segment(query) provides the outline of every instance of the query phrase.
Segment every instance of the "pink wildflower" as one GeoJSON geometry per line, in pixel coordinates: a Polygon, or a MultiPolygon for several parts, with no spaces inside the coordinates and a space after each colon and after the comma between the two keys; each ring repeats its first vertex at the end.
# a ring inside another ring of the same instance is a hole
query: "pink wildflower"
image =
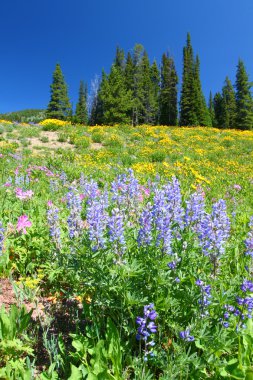
{"type": "Polygon", "coordinates": [[[21,200],[24,200],[31,199],[33,195],[34,194],[32,190],[28,190],[23,192],[24,191],[20,188],[17,188],[15,191],[16,195],[17,198],[21,200]]]}
{"type": "Polygon", "coordinates": [[[235,183],[233,187],[236,191],[240,191],[242,189],[240,185],[236,184],[235,183]]]}
{"type": "Polygon", "coordinates": [[[11,183],[9,182],[7,182],[3,185],[6,187],[11,187],[11,183]]]}
{"type": "Polygon", "coordinates": [[[27,227],[31,227],[32,225],[31,221],[29,221],[27,215],[21,215],[18,219],[17,225],[16,227],[18,232],[23,231],[21,232],[25,234],[27,233],[26,228],[27,227]]]}

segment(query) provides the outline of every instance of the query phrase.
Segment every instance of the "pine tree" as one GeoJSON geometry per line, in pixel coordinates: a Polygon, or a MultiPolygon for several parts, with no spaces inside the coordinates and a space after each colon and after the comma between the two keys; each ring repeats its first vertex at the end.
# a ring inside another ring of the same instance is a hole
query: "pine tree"
{"type": "Polygon", "coordinates": [[[152,92],[151,96],[152,100],[152,108],[153,108],[151,116],[152,124],[156,125],[157,123],[158,125],[159,117],[159,105],[160,85],[160,75],[156,60],[154,60],[152,66],[151,64],[150,73],[152,88],[151,90],[152,92]]]}
{"type": "MultiPolygon", "coordinates": [[[[132,125],[136,126],[144,122],[144,115],[143,117],[144,111],[144,100],[145,96],[143,92],[143,73],[144,67],[143,63],[144,49],[141,44],[136,44],[134,48],[133,57],[132,59],[133,63],[133,97],[132,120],[132,125]]],[[[144,62],[145,65],[145,59],[144,62]]]]}
{"type": "Polygon", "coordinates": [[[107,125],[120,124],[130,124],[131,121],[129,115],[129,111],[132,107],[132,95],[131,91],[126,89],[124,73],[120,67],[113,64],[110,73],[106,79],[104,79],[103,85],[101,88],[99,96],[102,102],[103,112],[102,123],[107,125]]]}
{"type": "Polygon", "coordinates": [[[197,87],[195,84],[195,70],[193,50],[191,44],[190,34],[188,32],[187,37],[187,41],[186,45],[183,49],[183,73],[181,94],[180,103],[180,125],[186,125],[193,126],[199,124],[197,112],[196,108],[197,100],[197,96],[196,91],[197,87]]]}
{"type": "Polygon", "coordinates": [[[215,115],[214,124],[213,126],[217,128],[222,128],[224,124],[224,107],[223,98],[220,92],[217,92],[214,97],[213,103],[214,107],[214,113],[215,115]]]}
{"type": "Polygon", "coordinates": [[[180,106],[180,125],[185,125],[194,126],[198,125],[209,126],[211,125],[211,121],[210,117],[206,103],[205,98],[202,91],[200,77],[200,64],[199,57],[194,58],[193,50],[191,44],[190,34],[188,32],[187,37],[187,41],[186,45],[183,50],[183,77],[181,93],[180,106]]]}
{"type": "Polygon", "coordinates": [[[210,90],[208,105],[209,114],[211,122],[211,126],[214,127],[215,125],[215,116],[214,107],[212,93],[210,90]]]}
{"type": "Polygon", "coordinates": [[[203,126],[211,126],[211,120],[208,109],[207,108],[205,98],[203,93],[202,90],[200,78],[200,63],[198,55],[197,54],[194,64],[194,89],[193,96],[195,96],[194,103],[195,109],[195,113],[196,111],[198,121],[198,125],[203,126]]]}
{"type": "MultiPolygon", "coordinates": [[[[125,76],[125,80],[126,90],[130,90],[132,94],[132,97],[134,97],[135,78],[134,77],[135,73],[135,69],[132,57],[130,53],[128,52],[126,60],[125,69],[125,73],[124,71],[125,76]]],[[[131,121],[131,124],[134,125],[134,103],[132,100],[132,106],[129,110],[128,112],[128,116],[131,121]]]]}
{"type": "Polygon", "coordinates": [[[87,91],[88,93],[87,87],[81,79],[80,83],[79,92],[79,97],[78,102],[76,108],[75,118],[75,122],[82,124],[87,124],[88,120],[87,103],[87,91]]]}
{"type": "Polygon", "coordinates": [[[226,77],[225,82],[225,83],[222,89],[223,107],[224,107],[223,114],[223,118],[222,127],[227,129],[230,128],[236,128],[236,105],[235,92],[231,82],[228,77],[226,77]]]}
{"type": "Polygon", "coordinates": [[[119,47],[117,47],[116,50],[116,54],[115,58],[114,63],[115,66],[121,68],[123,71],[125,67],[125,57],[124,50],[119,47]]]}
{"type": "Polygon", "coordinates": [[[247,130],[253,128],[253,109],[251,91],[250,92],[251,87],[245,67],[243,61],[239,60],[237,68],[236,79],[236,111],[237,109],[236,116],[236,128],[247,130]]]}
{"type": "Polygon", "coordinates": [[[53,118],[62,120],[66,120],[70,116],[71,112],[71,107],[68,95],[67,86],[65,82],[63,74],[60,66],[57,62],[55,70],[53,74],[53,79],[52,83],[50,87],[51,91],[51,96],[50,101],[47,108],[46,115],[49,118],[53,118]]]}
{"type": "Polygon", "coordinates": [[[160,117],[159,117],[161,125],[168,125],[172,126],[177,124],[177,91],[178,79],[174,62],[174,60],[164,53],[162,57],[161,76],[161,87],[159,103],[160,107],[160,117]]]}

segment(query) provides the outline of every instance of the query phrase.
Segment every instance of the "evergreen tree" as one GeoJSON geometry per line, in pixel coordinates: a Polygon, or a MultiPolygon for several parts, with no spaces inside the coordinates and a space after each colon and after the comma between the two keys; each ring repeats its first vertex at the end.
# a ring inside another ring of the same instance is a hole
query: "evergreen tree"
{"type": "Polygon", "coordinates": [[[118,47],[116,49],[116,54],[115,58],[114,63],[115,66],[121,68],[123,71],[125,67],[125,57],[124,50],[118,47]]]}
{"type": "Polygon", "coordinates": [[[104,79],[99,95],[102,102],[103,115],[102,119],[102,123],[107,125],[120,124],[130,124],[131,121],[129,115],[129,111],[132,107],[132,94],[131,90],[127,90],[126,87],[124,73],[120,67],[113,64],[110,73],[106,79],[104,79]]]}
{"type": "Polygon", "coordinates": [[[213,128],[215,125],[215,118],[214,105],[213,101],[212,92],[210,91],[209,99],[208,103],[209,117],[210,115],[211,125],[213,128]]]}
{"type": "Polygon", "coordinates": [[[188,32],[187,37],[187,41],[186,45],[183,49],[183,73],[181,94],[180,103],[180,125],[186,125],[193,126],[199,124],[197,112],[196,107],[197,100],[195,80],[195,73],[193,50],[191,44],[190,34],[188,32]]]}
{"type": "Polygon", "coordinates": [[[139,110],[139,124],[154,124],[157,117],[158,108],[157,99],[155,99],[155,94],[154,87],[152,82],[151,73],[151,69],[149,59],[146,51],[145,50],[139,67],[139,82],[137,83],[138,87],[137,90],[137,94],[139,102],[140,109],[139,110]]]}
{"type": "Polygon", "coordinates": [[[133,61],[133,96],[132,119],[132,125],[136,126],[144,122],[144,99],[145,97],[143,89],[144,83],[143,73],[144,69],[147,72],[143,66],[145,66],[145,59],[143,63],[144,49],[141,44],[136,44],[134,48],[133,57],[132,61],[133,61]]]}
{"type": "Polygon", "coordinates": [[[76,108],[75,118],[75,122],[82,124],[87,124],[88,119],[87,104],[87,95],[88,91],[87,89],[87,85],[85,85],[83,81],[80,81],[79,93],[79,97],[78,102],[76,108]]]}
{"type": "Polygon", "coordinates": [[[224,124],[224,105],[223,98],[220,92],[217,92],[214,97],[213,103],[214,107],[214,113],[215,115],[214,124],[213,126],[217,128],[222,128],[224,124]]]}
{"type": "MultiPolygon", "coordinates": [[[[126,90],[127,90],[131,91],[132,95],[132,100],[133,100],[134,95],[135,79],[134,80],[135,69],[132,57],[130,53],[128,52],[126,60],[125,69],[125,80],[126,90]]],[[[128,112],[128,116],[131,121],[131,124],[134,125],[134,102],[132,101],[132,106],[129,110],[128,112]]]]}
{"type": "Polygon", "coordinates": [[[236,108],[237,112],[236,117],[236,127],[240,129],[244,129],[245,130],[253,128],[253,110],[251,93],[250,88],[251,90],[251,85],[249,81],[248,76],[243,61],[239,60],[237,68],[236,79],[236,108]]]}
{"type": "Polygon", "coordinates": [[[222,127],[227,129],[230,128],[235,128],[236,126],[236,105],[235,92],[231,82],[228,77],[226,77],[224,87],[223,85],[222,91],[223,105],[224,109],[223,112],[223,116],[222,127]]]}
{"type": "Polygon", "coordinates": [[[62,120],[66,120],[70,116],[71,112],[71,107],[70,102],[68,96],[67,86],[65,82],[64,77],[60,66],[57,62],[55,70],[53,74],[53,79],[52,83],[50,87],[51,91],[51,96],[50,101],[47,108],[46,115],[49,118],[53,118],[62,120]]]}
{"type": "Polygon", "coordinates": [[[211,120],[208,109],[206,105],[206,103],[204,95],[202,91],[201,83],[200,78],[200,63],[198,55],[197,54],[196,59],[194,65],[194,89],[193,96],[195,96],[194,103],[195,109],[195,113],[196,111],[198,121],[198,125],[205,126],[211,126],[211,120]]]}
{"type": "Polygon", "coordinates": [[[187,41],[186,45],[183,50],[183,76],[181,93],[180,106],[180,125],[187,125],[191,126],[198,125],[211,125],[211,121],[204,96],[202,91],[200,79],[200,64],[198,56],[194,60],[193,50],[191,44],[190,34],[188,32],[187,37],[187,41]]]}
{"type": "Polygon", "coordinates": [[[159,103],[160,105],[160,125],[168,125],[172,126],[177,124],[177,91],[178,79],[175,67],[174,60],[164,53],[162,57],[161,76],[161,87],[159,103]]]}
{"type": "Polygon", "coordinates": [[[158,124],[159,118],[159,105],[160,85],[160,75],[158,67],[156,62],[155,59],[152,65],[151,64],[150,72],[152,88],[152,96],[151,94],[152,101],[152,105],[153,109],[151,117],[152,121],[154,125],[158,124]]]}

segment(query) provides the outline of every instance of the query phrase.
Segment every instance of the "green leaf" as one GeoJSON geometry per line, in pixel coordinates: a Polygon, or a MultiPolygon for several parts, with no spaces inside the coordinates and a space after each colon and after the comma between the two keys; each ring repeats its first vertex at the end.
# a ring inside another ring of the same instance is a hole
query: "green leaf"
{"type": "Polygon", "coordinates": [[[76,367],[72,364],[71,365],[71,374],[69,378],[67,379],[70,380],[81,380],[83,379],[82,372],[76,367]]]}

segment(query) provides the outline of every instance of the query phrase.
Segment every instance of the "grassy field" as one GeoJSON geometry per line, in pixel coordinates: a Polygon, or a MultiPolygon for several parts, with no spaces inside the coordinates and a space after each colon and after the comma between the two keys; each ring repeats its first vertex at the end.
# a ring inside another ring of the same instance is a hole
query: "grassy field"
{"type": "Polygon", "coordinates": [[[207,128],[128,126],[72,126],[65,122],[46,120],[39,125],[17,124],[0,120],[0,164],[1,176],[0,199],[1,210],[0,229],[0,302],[3,306],[0,312],[0,379],[59,379],[118,380],[143,379],[252,379],[253,326],[252,322],[253,302],[252,264],[253,250],[253,159],[253,132],[207,128]]]}

